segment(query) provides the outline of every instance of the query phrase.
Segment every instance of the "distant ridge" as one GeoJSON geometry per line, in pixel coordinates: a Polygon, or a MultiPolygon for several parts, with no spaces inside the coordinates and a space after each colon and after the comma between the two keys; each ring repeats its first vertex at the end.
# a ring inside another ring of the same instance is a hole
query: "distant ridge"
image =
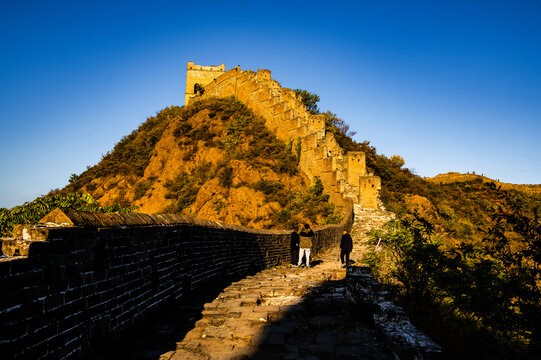
{"type": "Polygon", "coordinates": [[[541,193],[541,184],[514,184],[501,182],[487,177],[482,175],[474,174],[463,174],[456,172],[450,172],[445,174],[440,174],[434,177],[425,177],[424,179],[429,182],[441,184],[446,184],[462,182],[469,182],[481,180],[484,182],[482,183],[492,182],[499,186],[504,190],[514,189],[515,190],[525,192],[531,194],[541,193]]]}

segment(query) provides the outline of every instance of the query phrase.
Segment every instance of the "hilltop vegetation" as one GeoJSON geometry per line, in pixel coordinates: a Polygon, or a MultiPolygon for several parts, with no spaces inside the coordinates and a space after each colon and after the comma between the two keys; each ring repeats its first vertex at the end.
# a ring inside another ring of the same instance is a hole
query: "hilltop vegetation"
{"type": "Polygon", "coordinates": [[[78,194],[72,193],[63,195],[57,193],[37,198],[31,202],[27,202],[22,205],[10,209],[0,208],[0,236],[11,236],[12,231],[15,224],[35,224],[42,218],[51,211],[57,208],[64,209],[72,209],[86,211],[106,213],[115,212],[132,212],[137,207],[124,207],[119,204],[114,204],[110,206],[102,206],[88,194],[78,194]]]}
{"type": "Polygon", "coordinates": [[[180,213],[190,216],[259,228],[294,228],[301,222],[316,224],[335,223],[340,221],[341,217],[337,209],[329,202],[317,177],[311,185],[299,171],[297,156],[292,143],[287,144],[277,139],[265,126],[264,119],[256,116],[241,102],[232,98],[214,98],[195,102],[186,107],[173,106],[160,111],[119,142],[112,151],[104,156],[100,163],[79,175],[73,175],[69,185],[62,191],[88,193],[104,204],[138,205],[141,212],[154,213],[180,213]]]}

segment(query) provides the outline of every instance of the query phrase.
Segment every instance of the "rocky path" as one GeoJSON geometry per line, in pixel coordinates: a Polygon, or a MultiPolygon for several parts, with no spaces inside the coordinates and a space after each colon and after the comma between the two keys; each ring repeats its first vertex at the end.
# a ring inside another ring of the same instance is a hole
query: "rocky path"
{"type": "MultiPolygon", "coordinates": [[[[177,345],[176,350],[162,354],[159,360],[203,359],[394,359],[386,351],[372,326],[370,313],[349,303],[345,297],[345,270],[340,267],[338,247],[313,257],[311,268],[296,268],[285,265],[263,271],[234,283],[227,287],[213,300],[205,304],[200,318],[177,345]]],[[[367,251],[364,232],[388,220],[389,216],[382,213],[366,211],[356,208],[356,222],[352,230],[354,241],[354,250],[351,258],[359,264],[363,252],[367,251]]]]}

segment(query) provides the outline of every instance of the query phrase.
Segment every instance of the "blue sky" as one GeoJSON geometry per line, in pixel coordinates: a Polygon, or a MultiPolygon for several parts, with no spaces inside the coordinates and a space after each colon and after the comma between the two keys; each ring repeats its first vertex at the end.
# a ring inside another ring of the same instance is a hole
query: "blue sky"
{"type": "Polygon", "coordinates": [[[206,65],[225,63],[227,69],[240,65],[242,69],[268,68],[283,87],[307,89],[320,95],[320,109],[334,111],[356,131],[356,141],[369,140],[382,155],[403,155],[407,166],[423,177],[451,171],[474,171],[510,183],[541,183],[540,149],[541,111],[541,2],[534,0],[512,1],[379,1],[241,2],[123,1],[0,1],[0,170],[0,206],[9,208],[66,185],[71,173],[80,173],[88,166],[94,165],[125,135],[165,106],[183,104],[187,60],[206,65]]]}

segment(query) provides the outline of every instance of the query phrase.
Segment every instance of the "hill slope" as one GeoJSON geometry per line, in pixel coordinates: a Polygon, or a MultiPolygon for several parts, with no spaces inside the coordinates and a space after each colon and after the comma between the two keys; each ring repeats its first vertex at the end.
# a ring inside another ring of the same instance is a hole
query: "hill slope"
{"type": "Polygon", "coordinates": [[[530,184],[514,184],[501,182],[481,175],[475,174],[463,174],[456,172],[451,172],[444,174],[440,174],[434,177],[426,177],[425,180],[438,184],[446,184],[462,182],[469,182],[481,180],[484,183],[495,183],[499,187],[504,190],[515,190],[533,194],[537,193],[537,194],[541,193],[541,184],[534,185],[530,184]]]}
{"type": "Polygon", "coordinates": [[[240,102],[232,98],[220,99],[213,98],[193,103],[184,108],[172,106],[161,111],[119,142],[111,152],[104,156],[100,163],[75,177],[63,191],[89,193],[101,204],[106,205],[116,203],[139,206],[138,211],[149,213],[183,213],[190,216],[259,228],[292,227],[302,221],[321,224],[340,220],[322,192],[321,184],[317,182],[310,188],[306,177],[299,172],[296,157],[292,151],[292,145],[281,142],[265,127],[263,119],[257,117],[240,102]]]}

